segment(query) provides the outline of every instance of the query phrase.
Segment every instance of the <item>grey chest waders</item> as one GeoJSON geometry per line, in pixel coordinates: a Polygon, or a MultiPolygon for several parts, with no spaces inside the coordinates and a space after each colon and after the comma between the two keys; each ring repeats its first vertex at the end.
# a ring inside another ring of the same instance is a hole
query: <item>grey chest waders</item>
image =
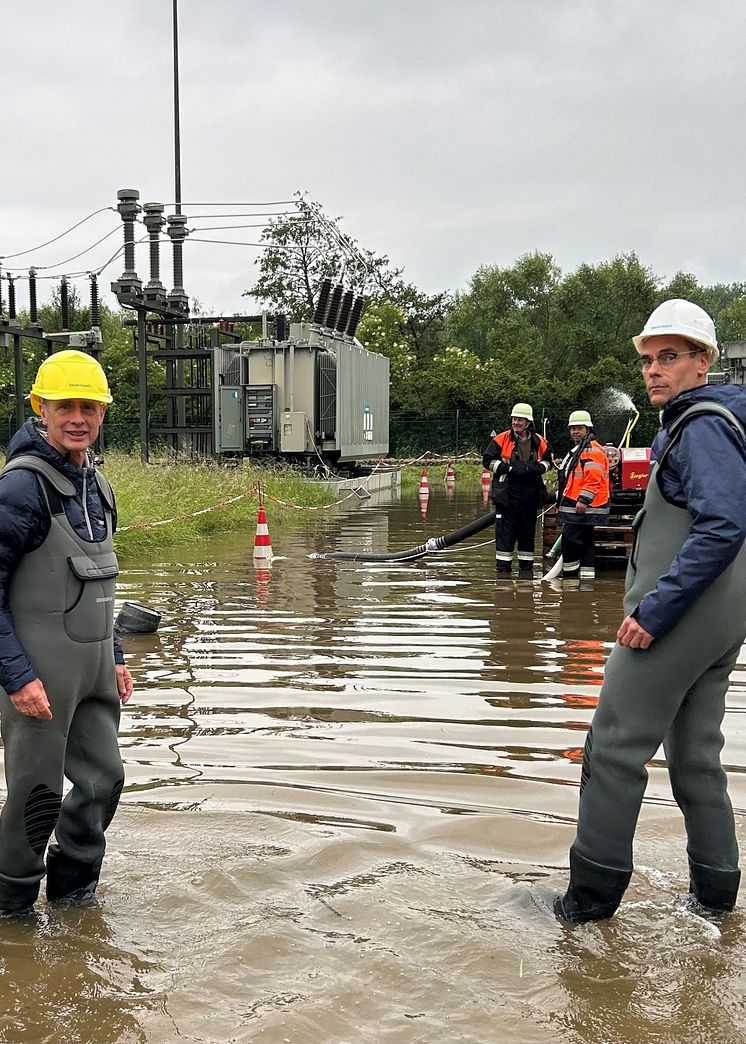
{"type": "Polygon", "coordinates": [[[50,721],[29,717],[16,711],[4,689],[0,688],[0,709],[8,796],[0,818],[0,910],[24,910],[34,903],[45,871],[44,852],[53,829],[57,838],[47,855],[47,897],[54,900],[95,891],[105,847],[104,833],[113,816],[124,781],[117,738],[120,710],[113,650],[114,583],[119,568],[113,548],[111,518],[113,502],[108,482],[96,475],[105,512],[107,535],[101,542],[86,542],[74,532],[64,511],[63,500],[75,493],[72,483],[45,462],[33,457],[18,457],[5,470],[20,468],[36,472],[50,515],[50,530],[43,544],[20,561],[10,585],[9,600],[14,630],[46,691],[54,718],[50,721]],[[74,784],[62,801],[63,775],[74,784]]]}
{"type": "MultiPolygon", "coordinates": [[[[569,890],[557,903],[557,914],[572,922],[611,917],[620,902],[632,871],[634,833],[647,781],[646,765],[663,743],[674,797],[683,813],[687,832],[691,890],[704,905],[717,909],[733,908],[740,878],[733,814],[720,757],[723,741],[721,729],[729,678],[746,634],[746,549],[743,545],[735,560],[680,619],[671,631],[643,651],[615,645],[607,663],[600,698],[585,745],[577,835],[570,854],[571,878],[569,890]]],[[[684,423],[698,413],[719,413],[744,433],[737,419],[723,407],[710,403],[689,407],[672,427],[671,439],[652,472],[644,505],[635,522],[635,541],[628,566],[624,610],[628,616],[668,571],[691,529],[690,513],[665,501],[658,487],[657,474],[684,423]]]]}

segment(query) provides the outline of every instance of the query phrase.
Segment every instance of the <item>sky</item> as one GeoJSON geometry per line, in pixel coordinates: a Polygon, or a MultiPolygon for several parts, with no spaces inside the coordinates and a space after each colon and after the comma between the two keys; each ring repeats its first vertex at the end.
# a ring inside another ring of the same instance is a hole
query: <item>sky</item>
{"type": "MultiPolygon", "coordinates": [[[[409,281],[428,292],[465,290],[480,265],[510,266],[524,252],[549,251],[564,271],[633,251],[663,280],[687,270],[705,284],[746,280],[746,211],[743,200],[746,165],[746,5],[740,0],[407,0],[271,0],[178,0],[179,26],[182,201],[190,229],[263,222],[267,208],[244,205],[291,199],[297,190],[320,203],[361,246],[389,257],[409,281]]],[[[0,107],[0,263],[3,269],[37,267],[43,301],[61,273],[100,268],[122,243],[121,219],[107,208],[49,246],[41,246],[96,210],[115,206],[117,189],[136,188],[142,201],[174,201],[172,0],[131,0],[125,5],[89,0],[35,0],[34,4],[12,4],[3,18],[3,101],[0,107]],[[67,263],[111,231],[109,238],[67,263]]],[[[241,295],[257,278],[258,247],[199,243],[198,237],[257,243],[261,228],[194,234],[184,247],[185,289],[214,315],[256,311],[257,302],[241,295]]],[[[104,289],[124,268],[119,257],[101,273],[104,289]]],[[[162,248],[162,279],[171,289],[171,252],[162,248]]],[[[146,244],[137,250],[138,274],[149,279],[146,244]]],[[[27,307],[27,284],[18,283],[18,307],[27,307]]],[[[87,280],[75,282],[87,298],[87,280]]]]}

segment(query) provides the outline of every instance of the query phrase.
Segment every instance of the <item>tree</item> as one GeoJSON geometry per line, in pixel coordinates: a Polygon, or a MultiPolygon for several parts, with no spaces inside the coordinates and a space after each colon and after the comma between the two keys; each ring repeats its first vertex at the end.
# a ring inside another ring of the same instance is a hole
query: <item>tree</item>
{"type": "Polygon", "coordinates": [[[341,218],[331,218],[326,215],[320,203],[308,200],[298,191],[295,215],[271,220],[260,238],[267,245],[257,262],[260,272],[258,280],[245,294],[256,298],[271,310],[287,314],[293,322],[311,318],[322,280],[326,278],[344,282],[347,287],[361,294],[380,285],[392,276],[388,257],[361,248],[356,241],[341,231],[338,224],[341,218]]]}
{"type": "Polygon", "coordinates": [[[357,337],[366,349],[386,356],[391,360],[390,373],[393,389],[401,389],[402,383],[412,374],[416,359],[415,354],[411,352],[406,330],[407,319],[402,309],[390,301],[374,301],[368,306],[358,327],[357,337]]]}
{"type": "Polygon", "coordinates": [[[599,358],[607,355],[622,360],[629,359],[630,338],[640,332],[657,299],[657,279],[649,269],[643,266],[635,254],[617,255],[610,261],[595,265],[583,264],[573,273],[564,278],[558,292],[558,307],[562,317],[562,330],[552,364],[553,369],[588,368],[599,358]]]}
{"type": "Polygon", "coordinates": [[[444,319],[451,304],[450,295],[446,292],[428,294],[420,290],[413,284],[405,281],[400,270],[382,268],[375,272],[376,286],[371,288],[370,297],[378,303],[388,302],[397,308],[403,317],[402,332],[407,339],[410,350],[420,362],[430,358],[443,346],[443,333],[444,319]]]}
{"type": "Polygon", "coordinates": [[[742,296],[734,300],[720,312],[717,318],[718,341],[741,341],[746,340],[746,296],[742,296]]]}
{"type": "Polygon", "coordinates": [[[449,322],[449,332],[452,340],[475,353],[482,360],[494,359],[511,368],[526,366],[534,371],[538,360],[545,358],[553,338],[553,303],[560,271],[550,254],[534,252],[521,256],[513,267],[482,266],[472,279],[467,293],[456,297],[449,322]]]}

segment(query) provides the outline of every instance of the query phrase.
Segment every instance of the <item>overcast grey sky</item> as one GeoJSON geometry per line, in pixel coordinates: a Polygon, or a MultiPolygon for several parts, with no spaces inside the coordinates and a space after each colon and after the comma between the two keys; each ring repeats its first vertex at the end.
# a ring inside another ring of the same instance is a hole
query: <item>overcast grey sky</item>
{"type": "MultiPolygon", "coordinates": [[[[299,188],[322,203],[364,247],[389,255],[411,281],[428,291],[461,289],[482,264],[510,265],[520,254],[536,249],[551,252],[565,271],[632,250],[662,278],[684,269],[706,282],[745,280],[746,226],[743,191],[746,162],[746,4],[741,0],[410,0],[271,0],[179,0],[181,89],[182,193],[185,214],[210,212],[191,203],[283,200],[299,188]]],[[[32,4],[7,4],[3,18],[0,205],[0,256],[18,252],[49,239],[98,208],[114,205],[118,187],[137,187],[143,200],[173,201],[171,0],[130,0],[125,4],[86,0],[37,0],[32,4]]],[[[256,277],[256,248],[188,243],[185,249],[185,289],[214,311],[254,310],[241,293],[256,277]]],[[[120,224],[108,211],[44,250],[3,262],[3,267],[57,264],[120,224]]],[[[52,272],[100,266],[122,242],[120,231],[82,258],[52,272]]],[[[122,271],[119,259],[101,277],[105,286],[122,271]]],[[[255,240],[259,230],[240,230],[223,238],[255,240]]],[[[148,279],[145,246],[138,249],[138,272],[148,279]]],[[[170,250],[162,256],[163,281],[170,283],[170,250]]],[[[26,306],[27,290],[19,285],[19,306],[26,306]]]]}

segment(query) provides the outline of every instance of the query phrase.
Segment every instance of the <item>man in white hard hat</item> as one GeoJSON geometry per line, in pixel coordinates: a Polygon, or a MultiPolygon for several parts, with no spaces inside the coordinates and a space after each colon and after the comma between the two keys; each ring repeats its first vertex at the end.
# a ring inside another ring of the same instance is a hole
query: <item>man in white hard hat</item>
{"type": "Polygon", "coordinates": [[[544,489],[543,478],[552,463],[552,456],[546,439],[534,430],[532,407],[528,403],[520,402],[515,404],[511,413],[511,428],[497,435],[491,440],[483,456],[483,467],[489,469],[493,476],[491,496],[497,512],[495,534],[496,556],[496,570],[498,575],[511,575],[514,550],[517,545],[518,553],[519,576],[533,577],[536,520],[544,489]]]}
{"type": "Polygon", "coordinates": [[[721,729],[730,675],[746,637],[746,388],[730,385],[706,385],[706,373],[718,354],[714,324],[707,312],[690,302],[677,299],[664,302],[653,312],[640,335],[632,339],[651,403],[661,409],[661,429],[652,446],[653,467],[627,573],[623,620],[607,665],[598,704],[585,745],[577,835],[570,852],[570,882],[566,893],[555,901],[555,913],[569,923],[605,919],[615,913],[633,872],[633,835],[646,786],[648,764],[663,743],[672,790],[685,819],[691,901],[713,912],[729,911],[735,904],[740,878],[734,818],[720,757],[723,740],[721,729]]]}
{"type": "Polygon", "coordinates": [[[562,579],[592,579],[595,575],[594,560],[595,526],[608,522],[610,493],[609,462],[603,447],[594,439],[592,419],[587,410],[575,410],[569,415],[568,426],[573,446],[560,464],[558,487],[558,518],[563,524],[561,551],[563,562],[562,579]]]}

